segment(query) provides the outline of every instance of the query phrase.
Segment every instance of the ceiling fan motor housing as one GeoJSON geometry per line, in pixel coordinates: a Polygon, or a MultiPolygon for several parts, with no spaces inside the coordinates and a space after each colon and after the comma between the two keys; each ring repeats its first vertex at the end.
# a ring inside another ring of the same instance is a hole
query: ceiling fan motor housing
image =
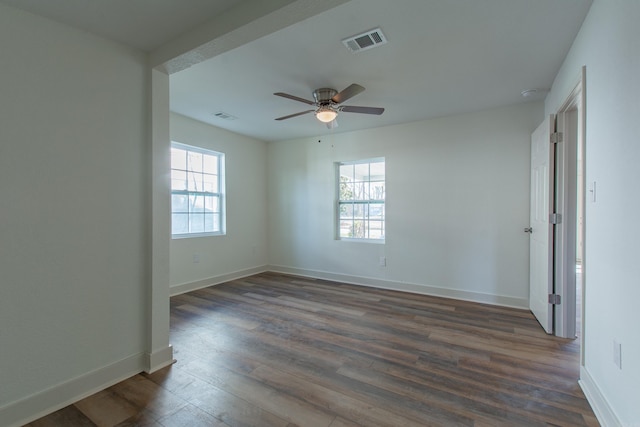
{"type": "Polygon", "coordinates": [[[316,89],[313,93],[313,96],[317,104],[323,105],[332,103],[332,98],[338,93],[335,89],[327,88],[316,89]]]}

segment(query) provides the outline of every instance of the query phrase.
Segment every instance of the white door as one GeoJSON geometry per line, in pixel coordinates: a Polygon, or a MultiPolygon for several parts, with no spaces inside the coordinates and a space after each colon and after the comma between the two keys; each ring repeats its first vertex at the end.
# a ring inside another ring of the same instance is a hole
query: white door
{"type": "Polygon", "coordinates": [[[531,310],[547,333],[553,333],[553,307],[549,302],[549,294],[553,293],[553,226],[550,221],[550,214],[553,207],[553,183],[554,164],[553,160],[554,152],[550,139],[555,118],[551,116],[532,133],[531,140],[531,193],[530,216],[530,291],[529,304],[531,310]]]}

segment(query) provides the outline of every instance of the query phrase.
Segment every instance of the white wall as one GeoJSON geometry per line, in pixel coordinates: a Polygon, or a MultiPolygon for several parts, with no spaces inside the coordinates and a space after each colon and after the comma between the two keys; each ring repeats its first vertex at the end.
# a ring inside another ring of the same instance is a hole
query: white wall
{"type": "Polygon", "coordinates": [[[142,371],[145,347],[148,270],[148,229],[147,90],[148,80],[144,54],[36,16],[0,5],[0,54],[2,58],[0,92],[0,424],[10,424],[26,414],[33,415],[47,407],[114,378],[142,371]]]}
{"type": "Polygon", "coordinates": [[[172,239],[171,244],[170,269],[170,280],[173,294],[217,282],[263,270],[267,262],[267,211],[266,160],[267,146],[265,142],[243,136],[175,114],[171,114],[171,136],[173,141],[205,148],[224,153],[226,166],[226,198],[227,230],[226,235],[195,238],[172,239]],[[194,253],[199,256],[200,262],[194,263],[194,253]]]}
{"type": "Polygon", "coordinates": [[[640,425],[640,412],[638,386],[640,380],[640,337],[640,312],[637,305],[640,300],[640,264],[638,260],[638,213],[640,209],[640,193],[637,188],[640,153],[640,26],[640,3],[636,0],[595,0],[578,36],[557,77],[545,105],[546,113],[555,113],[572,88],[583,64],[587,68],[586,170],[587,190],[595,180],[597,193],[596,203],[587,199],[585,219],[586,223],[585,246],[586,250],[585,289],[585,365],[582,379],[599,400],[604,417],[610,408],[610,425],[620,422],[624,425],[640,425]],[[613,364],[613,339],[622,344],[622,371],[613,364]]]}
{"type": "Polygon", "coordinates": [[[542,103],[530,103],[495,110],[355,132],[271,143],[268,148],[269,204],[269,262],[272,269],[367,284],[524,307],[528,306],[528,235],[522,231],[529,221],[529,178],[530,134],[542,118],[542,103]],[[335,162],[369,158],[386,157],[387,231],[385,244],[339,241],[334,239],[335,162]],[[387,267],[379,267],[380,256],[386,256],[387,267]]]}

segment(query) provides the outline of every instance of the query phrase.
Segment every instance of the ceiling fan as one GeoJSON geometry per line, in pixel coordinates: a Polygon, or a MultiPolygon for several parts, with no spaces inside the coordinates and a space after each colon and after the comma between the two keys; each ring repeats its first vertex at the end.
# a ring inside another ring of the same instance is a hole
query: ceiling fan
{"type": "Polygon", "coordinates": [[[352,84],[340,92],[330,88],[321,88],[313,91],[313,97],[315,101],[312,101],[292,95],[280,92],[274,93],[274,95],[279,96],[301,102],[314,106],[316,108],[277,118],[275,120],[283,120],[314,112],[317,119],[326,124],[328,128],[333,128],[337,126],[336,118],[339,112],[346,112],[367,114],[380,115],[384,112],[384,108],[355,106],[345,106],[339,105],[365,90],[363,86],[356,84],[352,84]]]}

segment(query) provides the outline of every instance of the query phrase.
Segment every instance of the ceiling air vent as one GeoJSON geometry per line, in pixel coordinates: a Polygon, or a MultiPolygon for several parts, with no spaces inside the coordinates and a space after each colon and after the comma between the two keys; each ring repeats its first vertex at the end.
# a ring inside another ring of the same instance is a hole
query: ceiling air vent
{"type": "Polygon", "coordinates": [[[226,120],[235,120],[238,118],[236,117],[224,112],[218,112],[213,114],[215,117],[226,120]]]}
{"type": "Polygon", "coordinates": [[[364,33],[353,36],[342,40],[342,43],[353,53],[354,53],[373,48],[381,45],[387,43],[387,40],[380,28],[375,28],[377,29],[370,30],[364,33]]]}

